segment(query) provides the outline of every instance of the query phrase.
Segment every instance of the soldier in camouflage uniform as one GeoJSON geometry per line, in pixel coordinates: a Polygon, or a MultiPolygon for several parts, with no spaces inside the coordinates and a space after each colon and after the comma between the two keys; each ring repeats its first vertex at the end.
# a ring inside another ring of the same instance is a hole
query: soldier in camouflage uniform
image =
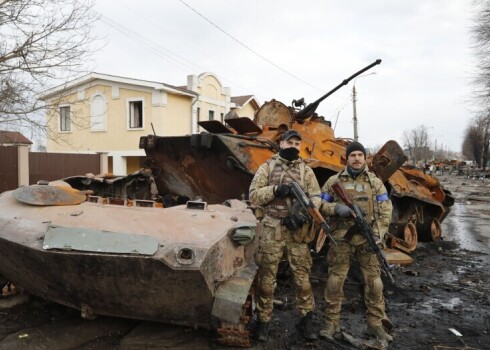
{"type": "Polygon", "coordinates": [[[353,217],[353,211],[342,202],[333,192],[332,186],[336,181],[340,181],[351,199],[365,214],[368,222],[376,235],[376,241],[381,243],[390,224],[392,212],[392,204],[388,196],[387,191],[381,180],[373,173],[368,171],[366,163],[366,153],[364,147],[359,142],[353,142],[346,148],[347,165],[344,171],[329,178],[322,189],[322,200],[321,213],[326,216],[331,216],[333,235],[339,245],[330,247],[327,256],[329,269],[327,283],[324,296],[326,304],[325,308],[326,324],[324,329],[319,332],[321,337],[331,339],[340,332],[340,313],[343,296],[343,285],[353,259],[358,259],[364,278],[364,299],[367,310],[367,333],[385,341],[392,341],[392,336],[385,331],[382,325],[382,319],[386,317],[382,283],[380,275],[380,264],[376,255],[369,247],[368,243],[355,224],[353,217]]]}
{"type": "Polygon", "coordinates": [[[318,182],[311,168],[305,165],[304,161],[298,156],[301,143],[301,136],[296,130],[290,130],[285,132],[280,143],[281,151],[259,167],[252,181],[249,192],[250,199],[254,205],[263,207],[265,214],[262,220],[263,232],[259,239],[259,244],[255,257],[256,263],[260,267],[257,306],[259,322],[256,333],[256,338],[261,341],[267,340],[269,324],[273,308],[273,299],[276,282],[276,275],[280,261],[285,256],[289,263],[296,288],[296,301],[298,309],[302,317],[298,326],[304,337],[313,341],[318,336],[311,328],[314,304],[314,298],[309,278],[312,261],[308,244],[314,237],[314,230],[295,214],[296,206],[290,195],[291,182],[297,182],[318,207],[321,203],[321,194],[318,182]]]}

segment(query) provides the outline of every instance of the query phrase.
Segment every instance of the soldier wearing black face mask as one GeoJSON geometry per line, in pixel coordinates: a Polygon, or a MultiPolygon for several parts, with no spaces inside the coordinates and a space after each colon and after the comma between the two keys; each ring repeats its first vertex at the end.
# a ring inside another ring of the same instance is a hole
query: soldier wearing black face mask
{"type": "Polygon", "coordinates": [[[263,228],[255,258],[256,263],[260,267],[257,306],[259,322],[256,334],[257,340],[264,341],[268,338],[268,330],[273,308],[273,298],[278,266],[284,255],[288,260],[296,288],[296,305],[302,317],[298,326],[304,337],[310,340],[317,339],[316,333],[312,328],[312,311],[314,307],[314,299],[309,277],[312,261],[308,245],[314,237],[314,231],[312,227],[299,220],[297,216],[291,215],[295,209],[295,202],[290,196],[290,184],[297,181],[316,206],[321,202],[319,185],[312,169],[298,156],[301,144],[301,136],[296,130],[290,130],[284,133],[280,146],[280,151],[258,169],[251,184],[249,192],[252,203],[265,208],[265,215],[261,222],[263,228]]]}
{"type": "Polygon", "coordinates": [[[297,159],[298,159],[299,155],[299,149],[298,149],[294,147],[289,147],[287,148],[282,148],[279,153],[279,156],[291,162],[297,159]]]}

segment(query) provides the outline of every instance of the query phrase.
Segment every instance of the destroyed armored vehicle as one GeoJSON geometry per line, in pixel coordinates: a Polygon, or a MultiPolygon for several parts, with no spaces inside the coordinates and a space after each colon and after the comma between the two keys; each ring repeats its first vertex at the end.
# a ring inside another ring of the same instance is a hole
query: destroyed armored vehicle
{"type": "Polygon", "coordinates": [[[202,201],[189,201],[185,204],[163,209],[162,201],[156,201],[152,174],[142,171],[127,177],[115,178],[93,177],[74,177],[48,184],[23,187],[0,194],[0,275],[32,294],[80,310],[83,317],[90,318],[97,314],[149,320],[208,329],[217,329],[221,343],[239,346],[249,346],[250,342],[247,326],[252,310],[250,291],[257,267],[253,261],[256,228],[255,217],[243,202],[234,200],[212,205],[202,201]]]}
{"type": "MultiPolygon", "coordinates": [[[[44,185],[27,186],[0,195],[0,275],[34,295],[81,310],[82,316],[89,318],[98,314],[142,319],[218,330],[220,342],[237,346],[251,345],[247,325],[252,313],[251,291],[257,268],[252,258],[260,228],[247,201],[249,185],[257,168],[278,151],[278,141],[286,129],[294,129],[301,133],[303,141],[300,154],[313,169],[321,185],[332,175],[345,167],[345,149],[350,140],[336,138],[329,122],[316,114],[315,109],[334,89],[314,103],[302,108],[301,101],[291,108],[274,99],[261,106],[253,121],[247,118],[226,119],[226,125],[218,121],[199,122],[205,132],[188,136],[172,137],[147,136],[140,139],[140,147],[145,149],[147,155],[146,168],[127,177],[77,176],[44,185]]],[[[370,166],[385,183],[394,206],[389,245],[408,253],[416,249],[417,239],[438,240],[441,235],[440,222],[446,217],[453,202],[452,196],[442,188],[435,178],[402,166],[407,159],[395,141],[389,141],[370,161],[370,166]]],[[[355,73],[360,74],[375,64],[355,73]]],[[[354,75],[336,88],[347,83],[354,75]]]]}
{"type": "MultiPolygon", "coordinates": [[[[188,136],[174,137],[161,137],[150,135],[140,140],[140,147],[144,148],[148,157],[147,165],[155,176],[156,184],[160,192],[171,194],[176,198],[193,198],[199,196],[209,203],[220,203],[228,198],[247,199],[249,185],[258,167],[279,150],[279,142],[285,130],[294,129],[302,135],[301,156],[313,170],[321,187],[331,175],[342,170],[346,165],[345,150],[351,140],[336,138],[330,122],[317,115],[315,111],[321,101],[352,79],[382,61],[377,61],[351,76],[315,102],[305,106],[303,99],[293,101],[292,107],[275,100],[267,101],[257,112],[253,121],[246,117],[226,119],[226,125],[216,120],[198,122],[205,132],[188,136]]],[[[432,241],[441,239],[441,224],[454,202],[452,195],[442,187],[437,179],[418,170],[403,165],[407,158],[396,141],[388,141],[374,157],[368,158],[368,165],[385,183],[394,207],[387,244],[408,254],[415,249],[418,241],[432,241]]]]}

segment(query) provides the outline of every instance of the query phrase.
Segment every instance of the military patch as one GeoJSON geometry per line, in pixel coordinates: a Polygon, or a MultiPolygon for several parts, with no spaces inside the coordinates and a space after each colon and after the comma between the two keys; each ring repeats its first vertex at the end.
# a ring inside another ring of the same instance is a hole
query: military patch
{"type": "Polygon", "coordinates": [[[354,184],[352,183],[346,183],[345,185],[344,183],[344,188],[347,190],[353,190],[354,188],[354,184]]]}
{"type": "Polygon", "coordinates": [[[362,184],[356,184],[355,186],[355,190],[358,192],[364,192],[364,185],[362,184]]]}

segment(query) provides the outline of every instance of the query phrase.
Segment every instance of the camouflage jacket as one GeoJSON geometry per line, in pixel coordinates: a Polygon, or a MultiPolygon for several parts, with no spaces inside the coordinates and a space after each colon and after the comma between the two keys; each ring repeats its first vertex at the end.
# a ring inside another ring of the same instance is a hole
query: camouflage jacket
{"type": "MultiPolygon", "coordinates": [[[[291,162],[290,162],[282,158],[277,154],[260,166],[255,175],[251,183],[249,191],[249,197],[252,203],[257,206],[267,207],[267,205],[274,201],[275,197],[274,192],[274,185],[270,184],[271,166],[273,162],[274,167],[283,165],[284,164],[289,168],[301,168],[300,164],[305,162],[300,158],[291,162]]],[[[321,205],[321,191],[317,180],[312,169],[306,165],[304,165],[304,170],[303,183],[300,184],[302,188],[316,206],[321,205]]],[[[286,172],[285,177],[289,176],[286,172]]]]}
{"type": "Polygon", "coordinates": [[[393,208],[385,187],[381,180],[373,173],[366,170],[362,173],[358,175],[355,179],[345,170],[329,178],[322,188],[322,198],[321,213],[325,216],[331,216],[330,220],[332,224],[333,233],[335,237],[343,237],[349,229],[354,223],[354,219],[337,217],[334,213],[334,209],[337,203],[342,203],[332,189],[332,185],[338,180],[342,182],[343,187],[345,188],[354,204],[358,205],[366,214],[366,219],[370,223],[374,233],[378,234],[382,240],[385,233],[387,233],[391,220],[393,208]]]}

